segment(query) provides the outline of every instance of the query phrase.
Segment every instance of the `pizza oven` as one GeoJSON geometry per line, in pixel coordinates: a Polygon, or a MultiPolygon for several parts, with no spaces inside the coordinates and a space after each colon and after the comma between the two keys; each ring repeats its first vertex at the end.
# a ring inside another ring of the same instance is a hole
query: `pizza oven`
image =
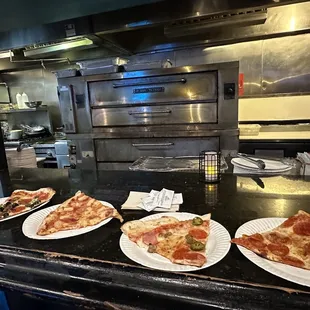
{"type": "Polygon", "coordinates": [[[214,150],[229,154],[238,150],[238,62],[231,62],[217,64],[146,70],[63,78],[58,79],[58,94],[64,129],[71,141],[70,150],[70,157],[71,167],[78,167],[82,169],[125,169],[141,156],[162,156],[167,157],[190,156],[197,156],[201,150],[214,150]]]}

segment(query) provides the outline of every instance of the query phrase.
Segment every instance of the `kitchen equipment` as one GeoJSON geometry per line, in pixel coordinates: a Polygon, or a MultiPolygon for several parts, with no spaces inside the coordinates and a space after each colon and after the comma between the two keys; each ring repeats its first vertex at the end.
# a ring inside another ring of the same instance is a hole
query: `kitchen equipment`
{"type": "Polygon", "coordinates": [[[46,134],[47,132],[46,128],[42,126],[34,126],[32,127],[28,125],[24,125],[22,124],[20,125],[24,130],[25,135],[30,136],[38,136],[46,134]]]}
{"type": "Polygon", "coordinates": [[[55,74],[56,78],[61,78],[72,77],[77,75],[77,69],[65,69],[63,70],[55,71],[51,71],[55,74]]]}
{"type": "Polygon", "coordinates": [[[64,131],[70,141],[70,162],[78,168],[85,169],[126,169],[140,157],[158,156],[163,157],[196,156],[202,151],[210,149],[221,152],[225,155],[236,153],[238,148],[238,62],[155,69],[115,73],[58,79],[58,94],[64,131]]]}
{"type": "Polygon", "coordinates": [[[265,169],[266,165],[264,161],[260,159],[256,159],[250,158],[247,154],[241,153],[237,153],[237,157],[241,158],[251,163],[255,164],[258,168],[262,170],[265,169]]]}
{"type": "Polygon", "coordinates": [[[32,101],[28,102],[25,102],[25,105],[30,108],[35,108],[39,107],[42,103],[42,101],[32,101]]]}
{"type": "Polygon", "coordinates": [[[128,63],[128,60],[119,57],[115,57],[115,58],[102,59],[98,60],[93,60],[77,62],[77,66],[78,64],[80,68],[79,70],[82,76],[83,75],[102,74],[106,73],[117,72],[121,71],[121,66],[128,63]]]}
{"type": "Polygon", "coordinates": [[[55,142],[55,151],[57,163],[57,167],[60,168],[69,168],[70,166],[69,159],[69,155],[68,144],[67,140],[61,140],[55,142]]]}
{"type": "Polygon", "coordinates": [[[22,137],[23,131],[21,130],[9,130],[6,136],[7,141],[8,140],[18,140],[22,137]]]}

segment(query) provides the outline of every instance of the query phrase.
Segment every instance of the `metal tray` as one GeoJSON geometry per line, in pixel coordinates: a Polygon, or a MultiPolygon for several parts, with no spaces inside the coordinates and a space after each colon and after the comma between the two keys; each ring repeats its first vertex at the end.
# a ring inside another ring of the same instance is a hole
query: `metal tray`
{"type": "MultiPolygon", "coordinates": [[[[134,162],[129,168],[129,170],[138,171],[146,171],[167,172],[177,171],[180,172],[198,172],[199,168],[199,156],[183,156],[181,157],[141,157],[134,162]]],[[[228,168],[227,164],[224,157],[222,155],[221,160],[221,170],[222,172],[228,168]]]]}
{"type": "Polygon", "coordinates": [[[55,73],[56,78],[60,78],[73,77],[77,75],[77,69],[63,69],[65,70],[53,71],[54,75],[55,73]]]}

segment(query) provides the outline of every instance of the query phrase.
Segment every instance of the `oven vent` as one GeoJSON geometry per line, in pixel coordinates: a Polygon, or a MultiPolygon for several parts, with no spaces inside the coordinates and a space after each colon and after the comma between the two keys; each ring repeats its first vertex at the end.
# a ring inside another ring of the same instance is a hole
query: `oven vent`
{"type": "Polygon", "coordinates": [[[209,30],[213,30],[217,28],[234,27],[232,26],[239,27],[248,26],[257,24],[261,24],[265,22],[267,18],[267,9],[265,8],[263,9],[249,10],[243,11],[223,13],[215,15],[209,16],[198,16],[190,19],[178,20],[171,23],[165,26],[164,32],[167,37],[176,37],[200,34],[209,30]]]}

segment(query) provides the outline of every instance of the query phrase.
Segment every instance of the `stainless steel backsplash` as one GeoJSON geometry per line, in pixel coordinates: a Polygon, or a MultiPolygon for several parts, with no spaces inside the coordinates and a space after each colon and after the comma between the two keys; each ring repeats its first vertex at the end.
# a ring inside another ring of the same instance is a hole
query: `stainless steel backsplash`
{"type": "Polygon", "coordinates": [[[60,116],[57,92],[57,81],[55,75],[51,72],[43,69],[38,69],[26,70],[11,72],[1,74],[1,79],[9,85],[9,90],[12,102],[16,104],[16,94],[24,92],[27,94],[30,101],[43,101],[43,104],[48,106],[50,111],[54,129],[55,128],[61,126],[61,120],[60,116]]]}
{"type": "MultiPolygon", "coordinates": [[[[281,96],[292,95],[301,95],[310,94],[310,33],[298,35],[246,42],[207,48],[203,46],[174,51],[143,54],[132,56],[130,58],[130,67],[134,69],[136,64],[145,68],[152,67],[161,67],[165,62],[169,58],[173,66],[179,66],[216,63],[239,60],[240,72],[244,74],[244,97],[251,97],[281,96]]],[[[1,80],[8,84],[12,101],[16,103],[16,96],[17,92],[26,92],[30,100],[41,100],[50,107],[54,128],[61,125],[60,113],[58,108],[57,83],[56,77],[49,70],[39,69],[27,70],[5,73],[1,74],[1,80]]]]}

